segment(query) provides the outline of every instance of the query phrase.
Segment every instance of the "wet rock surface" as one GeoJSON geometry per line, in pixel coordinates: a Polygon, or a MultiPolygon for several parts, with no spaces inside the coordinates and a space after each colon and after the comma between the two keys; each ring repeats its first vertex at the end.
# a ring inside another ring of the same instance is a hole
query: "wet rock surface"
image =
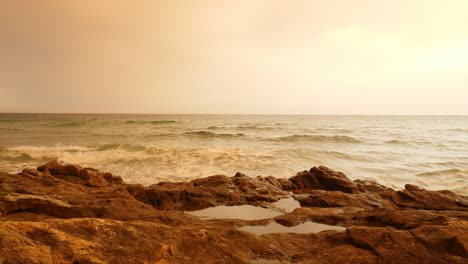
{"type": "Polygon", "coordinates": [[[64,164],[53,161],[33,169],[27,169],[17,174],[0,173],[0,262],[5,263],[468,263],[468,198],[448,191],[428,191],[413,185],[406,185],[404,190],[394,190],[370,181],[352,181],[343,174],[323,166],[312,168],[288,179],[270,177],[251,177],[238,173],[232,177],[217,175],[180,183],[163,182],[149,186],[127,184],[119,177],[90,168],[64,164]],[[187,212],[219,206],[259,206],[273,210],[275,202],[292,196],[301,206],[281,212],[260,220],[211,218],[207,220],[187,212]],[[246,231],[256,226],[272,226],[279,230],[311,223],[341,227],[319,232],[264,232],[262,236],[246,231]]]}

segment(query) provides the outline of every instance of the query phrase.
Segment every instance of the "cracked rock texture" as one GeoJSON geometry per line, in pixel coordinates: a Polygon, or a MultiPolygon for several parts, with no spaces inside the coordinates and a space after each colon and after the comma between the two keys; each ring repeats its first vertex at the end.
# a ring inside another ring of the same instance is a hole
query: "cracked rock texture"
{"type": "Polygon", "coordinates": [[[370,181],[352,181],[343,174],[323,166],[313,168],[286,179],[268,176],[252,178],[240,173],[232,177],[217,175],[180,183],[161,182],[150,186],[127,184],[119,177],[92,169],[53,161],[33,169],[27,169],[17,174],[0,173],[0,263],[244,263],[468,263],[468,197],[455,194],[449,191],[428,191],[413,185],[406,185],[404,190],[394,190],[370,181]],[[268,207],[279,199],[293,196],[302,206],[273,218],[260,220],[224,219],[203,220],[185,212],[221,205],[250,205],[268,207]],[[267,225],[273,221],[284,226],[294,226],[308,221],[346,227],[344,231],[329,230],[316,233],[272,233],[258,236],[238,229],[243,226],[267,225]]]}

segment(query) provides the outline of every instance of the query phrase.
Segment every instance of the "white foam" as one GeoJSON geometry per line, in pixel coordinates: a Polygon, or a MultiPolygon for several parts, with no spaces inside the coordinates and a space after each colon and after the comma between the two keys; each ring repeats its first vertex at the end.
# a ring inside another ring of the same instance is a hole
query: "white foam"
{"type": "Polygon", "coordinates": [[[18,172],[25,167],[34,167],[56,158],[67,163],[74,163],[123,176],[126,181],[134,183],[153,184],[159,181],[180,181],[217,174],[233,175],[239,171],[251,176],[261,175],[288,178],[313,166],[324,165],[343,172],[353,179],[371,179],[393,188],[402,188],[407,183],[415,183],[424,188],[433,189],[443,188],[466,193],[468,177],[467,173],[468,163],[466,132],[468,128],[468,117],[367,117],[323,116],[127,116],[26,115],[14,117],[16,122],[9,122],[10,116],[3,117],[7,122],[0,122],[0,171],[18,172]],[[204,131],[210,127],[217,127],[216,133],[236,135],[239,131],[247,135],[238,137],[214,136],[191,136],[184,133],[192,131],[204,131]],[[77,123],[86,122],[86,126],[68,127],[58,127],[54,124],[66,122],[77,123]],[[148,124],[158,120],[174,120],[178,122],[167,125],[148,124]],[[350,138],[361,140],[350,144],[338,144],[334,139],[343,140],[350,138]],[[301,139],[288,142],[266,139],[292,137],[301,139]],[[327,139],[324,143],[316,140],[302,140],[306,138],[327,139]],[[409,142],[412,144],[389,144],[388,142],[401,143],[409,142]]]}

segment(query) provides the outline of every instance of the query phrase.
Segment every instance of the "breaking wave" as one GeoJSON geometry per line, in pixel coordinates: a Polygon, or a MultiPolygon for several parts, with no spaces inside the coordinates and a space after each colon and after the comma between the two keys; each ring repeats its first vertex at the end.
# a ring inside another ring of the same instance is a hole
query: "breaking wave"
{"type": "Polygon", "coordinates": [[[293,135],[289,136],[286,136],[274,138],[272,138],[269,140],[278,141],[292,142],[307,141],[313,142],[332,143],[359,143],[363,141],[361,141],[352,137],[339,135],[334,136],[316,135],[293,135]]]}
{"type": "Polygon", "coordinates": [[[397,188],[403,188],[404,184],[413,182],[424,188],[443,188],[468,193],[468,162],[466,133],[468,126],[468,117],[395,117],[273,116],[231,116],[105,115],[0,115],[0,171],[17,172],[28,166],[36,166],[54,159],[96,168],[121,175],[129,182],[153,184],[159,180],[167,181],[188,179],[220,173],[230,175],[238,171],[251,175],[272,175],[286,178],[300,171],[318,165],[324,165],[342,171],[352,178],[372,179],[397,188]]]}
{"type": "Polygon", "coordinates": [[[119,150],[134,151],[144,151],[148,148],[147,147],[139,145],[125,144],[120,144],[116,143],[114,144],[106,144],[98,145],[98,146],[94,148],[94,150],[99,151],[119,150]]]}

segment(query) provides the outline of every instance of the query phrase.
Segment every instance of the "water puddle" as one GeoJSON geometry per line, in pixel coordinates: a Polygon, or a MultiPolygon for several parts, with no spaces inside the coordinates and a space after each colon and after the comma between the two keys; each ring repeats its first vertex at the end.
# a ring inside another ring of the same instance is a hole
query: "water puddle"
{"type": "Polygon", "coordinates": [[[259,258],[261,259],[255,259],[250,261],[249,263],[252,264],[276,264],[287,263],[291,263],[289,262],[285,262],[278,260],[271,260],[265,259],[259,258]]]}
{"type": "Polygon", "coordinates": [[[290,212],[301,206],[293,197],[283,199],[271,204],[271,208],[266,208],[255,206],[250,205],[232,206],[219,206],[207,208],[202,210],[187,212],[186,213],[199,217],[204,220],[217,219],[231,219],[252,220],[256,220],[267,219],[282,215],[285,213],[290,212]]]}
{"type": "Polygon", "coordinates": [[[258,220],[272,218],[283,214],[278,211],[271,209],[265,208],[249,205],[242,205],[240,206],[220,206],[208,208],[202,210],[187,212],[192,215],[199,217],[204,220],[217,219],[230,219],[253,220],[258,220]]]}
{"type": "Polygon", "coordinates": [[[263,226],[248,226],[240,227],[239,230],[246,231],[257,235],[261,235],[275,233],[297,233],[301,234],[312,233],[318,233],[322,231],[333,230],[342,231],[346,228],[339,226],[334,226],[316,223],[315,222],[307,221],[305,223],[290,227],[283,226],[275,222],[270,223],[269,225],[263,226]]]}
{"type": "Polygon", "coordinates": [[[299,208],[301,207],[299,202],[294,199],[295,198],[290,197],[288,198],[280,199],[280,200],[274,203],[271,204],[272,208],[277,209],[280,211],[284,211],[286,213],[292,212],[294,209],[299,208]]]}

